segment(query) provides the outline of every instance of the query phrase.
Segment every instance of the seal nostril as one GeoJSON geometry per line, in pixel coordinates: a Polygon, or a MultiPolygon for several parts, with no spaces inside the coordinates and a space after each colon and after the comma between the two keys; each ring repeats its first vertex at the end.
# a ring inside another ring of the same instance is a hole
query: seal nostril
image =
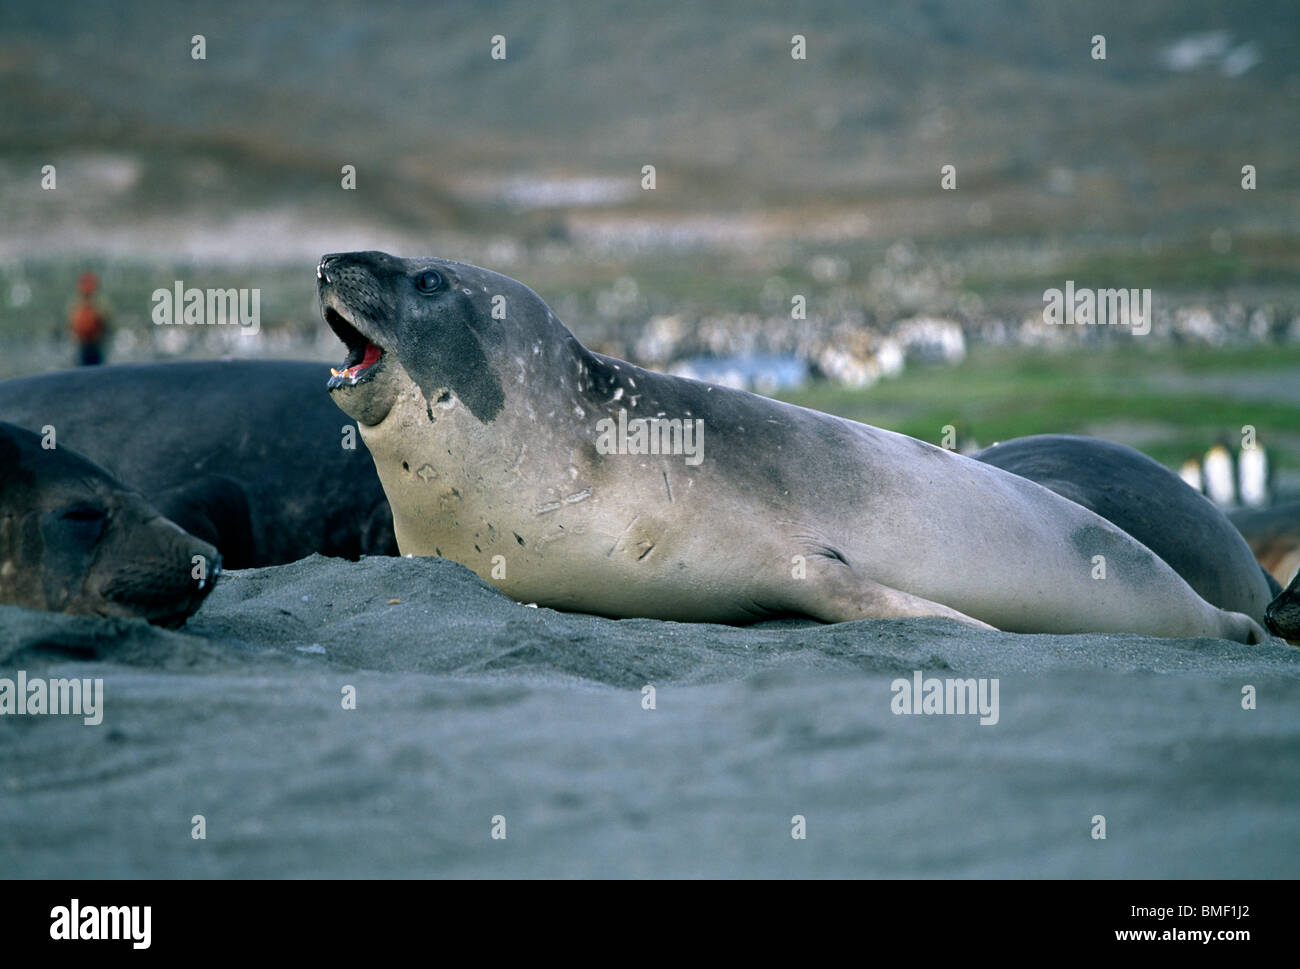
{"type": "Polygon", "coordinates": [[[327,273],[338,260],[338,255],[325,255],[321,259],[317,267],[317,278],[328,283],[332,281],[327,273]]]}

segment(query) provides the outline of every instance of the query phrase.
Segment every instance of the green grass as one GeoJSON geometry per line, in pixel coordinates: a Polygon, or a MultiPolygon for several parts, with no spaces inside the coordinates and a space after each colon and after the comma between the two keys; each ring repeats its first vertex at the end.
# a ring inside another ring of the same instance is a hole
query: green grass
{"type": "Polygon", "coordinates": [[[1256,346],[1222,349],[1163,346],[1150,349],[1116,348],[1059,352],[979,348],[960,366],[911,368],[898,378],[856,391],[821,383],[783,396],[785,400],[939,443],[944,425],[951,424],[983,444],[1036,433],[1091,433],[1098,425],[1120,422],[1154,426],[1155,439],[1142,442],[1142,450],[1171,466],[1202,452],[1220,436],[1238,438],[1242,425],[1254,425],[1260,440],[1272,447],[1279,466],[1300,467],[1300,400],[1236,397],[1216,391],[1197,392],[1194,380],[1185,381],[1186,387],[1172,389],[1160,379],[1191,375],[1245,375],[1300,369],[1300,346],[1256,346]]]}
{"type": "Polygon", "coordinates": [[[1134,243],[1107,250],[1078,252],[1060,258],[1048,269],[1026,273],[1013,269],[996,274],[985,270],[968,273],[963,285],[979,295],[993,295],[1010,291],[1033,292],[1062,284],[1063,279],[1073,279],[1078,287],[1138,286],[1201,291],[1233,286],[1293,286],[1300,282],[1300,242],[1293,238],[1264,233],[1260,235],[1240,234],[1233,240],[1231,251],[1220,253],[1211,250],[1208,238],[1171,242],[1150,253],[1134,243]]]}

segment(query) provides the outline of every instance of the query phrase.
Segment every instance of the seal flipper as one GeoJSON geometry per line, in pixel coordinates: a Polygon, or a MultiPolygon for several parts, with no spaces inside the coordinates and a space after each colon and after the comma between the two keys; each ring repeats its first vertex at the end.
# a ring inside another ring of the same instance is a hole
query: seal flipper
{"type": "Polygon", "coordinates": [[[899,618],[922,617],[948,618],[977,628],[994,631],[995,627],[942,604],[857,576],[851,567],[838,558],[810,558],[807,562],[807,575],[805,579],[793,581],[794,595],[790,602],[792,608],[815,619],[830,623],[875,618],[899,618]]]}
{"type": "Polygon", "coordinates": [[[1286,645],[1286,640],[1279,636],[1275,636],[1254,619],[1242,613],[1219,609],[1224,627],[1216,634],[1223,638],[1249,645],[1286,645]]]}

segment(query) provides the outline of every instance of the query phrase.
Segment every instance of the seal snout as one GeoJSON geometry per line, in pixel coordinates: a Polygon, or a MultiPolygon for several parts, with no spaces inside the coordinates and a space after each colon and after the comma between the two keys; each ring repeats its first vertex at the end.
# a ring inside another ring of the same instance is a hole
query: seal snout
{"type": "Polygon", "coordinates": [[[323,256],[318,264],[316,274],[318,280],[327,284],[333,282],[328,271],[339,257],[337,254],[328,254],[323,256]]]}
{"type": "MultiPolygon", "coordinates": [[[[365,311],[359,312],[353,307],[359,296],[364,297],[364,268],[354,266],[347,254],[330,254],[323,257],[317,267],[318,291],[324,321],[347,347],[347,355],[340,368],[332,368],[328,388],[333,389],[355,385],[374,376],[385,351],[376,338],[366,331],[373,328],[365,311]]],[[[360,305],[368,305],[363,297],[360,305]]]]}
{"type": "Polygon", "coordinates": [[[1288,640],[1300,640],[1300,583],[1293,579],[1292,585],[1270,603],[1265,612],[1265,625],[1273,634],[1288,640]]]}
{"type": "Polygon", "coordinates": [[[137,616],[157,625],[177,628],[196,612],[213,589],[222,573],[222,557],[215,546],[185,531],[135,496],[127,496],[115,511],[111,532],[105,537],[104,576],[86,589],[97,596],[99,614],[137,616]]]}

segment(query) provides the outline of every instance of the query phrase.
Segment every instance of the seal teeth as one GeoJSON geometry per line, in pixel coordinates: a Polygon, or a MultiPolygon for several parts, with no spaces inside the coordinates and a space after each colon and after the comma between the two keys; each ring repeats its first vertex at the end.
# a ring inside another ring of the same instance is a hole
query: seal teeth
{"type": "Polygon", "coordinates": [[[328,387],[333,388],[355,385],[372,377],[384,354],[384,349],[353,325],[349,319],[332,306],[323,305],[323,314],[326,322],[347,348],[347,355],[340,368],[332,368],[328,387]]]}

